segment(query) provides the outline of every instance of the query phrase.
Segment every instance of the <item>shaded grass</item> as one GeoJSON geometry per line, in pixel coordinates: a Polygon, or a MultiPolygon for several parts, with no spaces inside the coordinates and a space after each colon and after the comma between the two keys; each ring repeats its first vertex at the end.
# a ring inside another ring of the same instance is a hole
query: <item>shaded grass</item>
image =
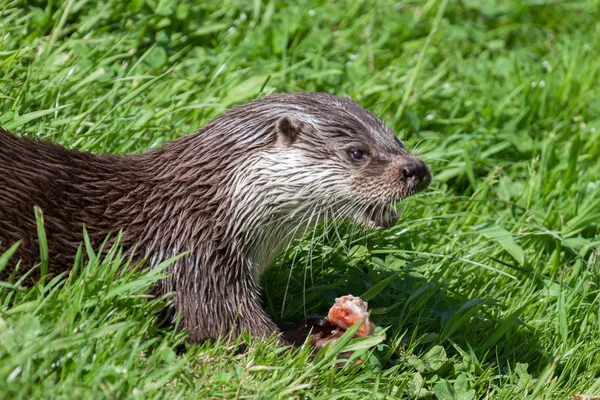
{"type": "Polygon", "coordinates": [[[325,232],[326,239],[301,242],[263,277],[265,307],[278,321],[287,322],[325,312],[336,296],[368,294],[376,324],[387,327],[385,342],[359,353],[364,362],[341,369],[309,360],[307,348],[295,355],[266,341],[242,350],[239,343],[198,345],[176,354],[185,336],[157,323],[157,313],[168,299],[149,300],[145,294],[161,271],[120,274],[127,262],[115,247],[108,257],[80,264],[79,272],[64,280],[52,278],[30,289],[3,284],[0,299],[0,395],[7,397],[304,397],[327,398],[383,397],[492,398],[568,398],[576,393],[600,394],[599,340],[600,102],[598,94],[600,56],[597,1],[550,2],[450,1],[429,46],[425,47],[439,2],[327,2],[314,0],[293,3],[213,1],[199,3],[69,1],[62,3],[19,1],[0,2],[0,126],[92,152],[139,152],[192,131],[230,106],[270,92],[306,90],[348,94],[381,117],[432,166],[434,181],[431,190],[406,201],[402,224],[387,231],[364,234],[350,227],[325,232]],[[415,75],[413,90],[406,91],[415,75]]]}

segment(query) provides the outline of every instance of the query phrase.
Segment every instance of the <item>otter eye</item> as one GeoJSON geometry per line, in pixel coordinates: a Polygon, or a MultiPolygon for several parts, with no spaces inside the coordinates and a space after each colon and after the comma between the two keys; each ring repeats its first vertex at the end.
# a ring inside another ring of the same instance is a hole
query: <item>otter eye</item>
{"type": "Polygon", "coordinates": [[[350,156],[350,157],[355,160],[362,160],[364,157],[365,156],[363,151],[356,149],[352,149],[348,152],[350,156]]]}

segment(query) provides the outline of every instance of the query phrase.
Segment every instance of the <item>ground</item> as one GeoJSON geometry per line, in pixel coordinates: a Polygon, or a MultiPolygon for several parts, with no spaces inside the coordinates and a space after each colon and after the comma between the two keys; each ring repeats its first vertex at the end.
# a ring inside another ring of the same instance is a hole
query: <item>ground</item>
{"type": "MultiPolygon", "coordinates": [[[[323,314],[337,295],[363,295],[373,309],[373,320],[382,328],[370,342],[344,342],[311,360],[308,348],[294,353],[267,340],[244,347],[221,343],[184,347],[185,334],[159,324],[156,313],[168,299],[149,300],[145,293],[163,271],[122,273],[128,261],[116,250],[102,260],[84,245],[77,273],[27,288],[14,283],[0,283],[0,398],[299,398],[584,399],[586,395],[600,395],[600,92],[600,5],[597,0],[565,1],[488,0],[422,1],[303,0],[296,2],[214,0],[182,3],[171,0],[75,0],[61,1],[1,0],[0,5],[0,126],[83,150],[122,153],[139,152],[193,131],[227,108],[269,92],[318,91],[349,95],[381,117],[409,147],[430,163],[434,179],[430,189],[404,202],[405,212],[397,227],[372,234],[341,226],[338,235],[310,235],[279,260],[263,278],[265,308],[280,322],[299,321],[304,315],[323,314]],[[362,362],[336,366],[335,355],[349,346],[358,349],[354,357],[362,362]]],[[[0,268],[10,255],[0,256],[0,268]]]]}

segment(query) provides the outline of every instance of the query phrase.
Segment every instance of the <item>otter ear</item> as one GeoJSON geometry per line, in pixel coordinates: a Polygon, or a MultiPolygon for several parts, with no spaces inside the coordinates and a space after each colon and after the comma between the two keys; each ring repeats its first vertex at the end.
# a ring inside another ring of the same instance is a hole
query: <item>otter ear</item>
{"type": "Polygon", "coordinates": [[[276,124],[278,138],[277,141],[285,146],[289,146],[293,144],[301,133],[303,124],[295,118],[288,116],[284,116],[279,118],[276,124]]]}

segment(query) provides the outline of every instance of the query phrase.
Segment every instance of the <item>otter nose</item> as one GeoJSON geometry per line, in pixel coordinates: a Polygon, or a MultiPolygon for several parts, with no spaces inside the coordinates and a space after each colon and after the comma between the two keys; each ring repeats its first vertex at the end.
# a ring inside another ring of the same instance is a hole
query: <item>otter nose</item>
{"type": "Polygon", "coordinates": [[[429,185],[431,179],[431,175],[429,170],[426,165],[422,160],[418,159],[407,163],[403,166],[401,171],[403,179],[407,180],[411,179],[418,182],[421,185],[425,186],[429,185]]]}

